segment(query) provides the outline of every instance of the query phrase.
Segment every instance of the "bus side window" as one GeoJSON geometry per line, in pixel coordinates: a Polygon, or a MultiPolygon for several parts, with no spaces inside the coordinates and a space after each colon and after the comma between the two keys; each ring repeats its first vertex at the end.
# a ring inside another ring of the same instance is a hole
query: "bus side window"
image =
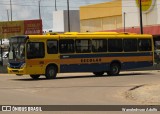
{"type": "Polygon", "coordinates": [[[58,42],[61,43],[59,45],[60,53],[74,53],[74,40],[72,39],[62,39],[58,42]]]}
{"type": "Polygon", "coordinates": [[[44,58],[45,54],[44,49],[44,43],[42,42],[28,42],[27,45],[27,57],[28,59],[37,58],[44,58]]]}
{"type": "Polygon", "coordinates": [[[92,52],[106,52],[107,50],[107,40],[105,39],[93,39],[92,42],[92,52]]]}
{"type": "Polygon", "coordinates": [[[151,39],[139,39],[138,41],[138,45],[139,51],[151,51],[152,49],[151,43],[151,39]]]}
{"type": "Polygon", "coordinates": [[[123,42],[124,51],[127,52],[136,52],[137,50],[137,39],[135,38],[136,39],[131,38],[133,39],[124,39],[123,42]]]}
{"type": "Polygon", "coordinates": [[[108,39],[108,51],[111,52],[122,52],[123,50],[123,44],[122,46],[123,42],[122,44],[122,39],[108,39]]]}
{"type": "Polygon", "coordinates": [[[47,43],[47,53],[50,54],[57,54],[58,52],[58,41],[56,40],[48,40],[47,43]]]}
{"type": "Polygon", "coordinates": [[[76,52],[79,53],[90,53],[91,51],[91,40],[87,39],[77,39],[76,42],[76,52]]]}

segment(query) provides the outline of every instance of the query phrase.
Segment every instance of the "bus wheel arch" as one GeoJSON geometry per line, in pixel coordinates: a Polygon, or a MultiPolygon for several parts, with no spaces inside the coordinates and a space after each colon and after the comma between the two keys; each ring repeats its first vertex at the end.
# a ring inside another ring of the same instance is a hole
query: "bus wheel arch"
{"type": "Polygon", "coordinates": [[[31,78],[35,80],[39,79],[40,75],[30,75],[31,78]]]}
{"type": "Polygon", "coordinates": [[[119,73],[121,69],[121,62],[117,60],[115,60],[111,62],[110,65],[109,71],[107,71],[107,74],[112,76],[116,76],[120,74],[119,73]]]}
{"type": "Polygon", "coordinates": [[[105,73],[103,71],[101,72],[94,72],[92,73],[96,76],[101,76],[105,73]]]}
{"type": "Polygon", "coordinates": [[[58,66],[55,64],[50,64],[46,66],[45,75],[47,79],[55,79],[58,71],[58,66]]]}

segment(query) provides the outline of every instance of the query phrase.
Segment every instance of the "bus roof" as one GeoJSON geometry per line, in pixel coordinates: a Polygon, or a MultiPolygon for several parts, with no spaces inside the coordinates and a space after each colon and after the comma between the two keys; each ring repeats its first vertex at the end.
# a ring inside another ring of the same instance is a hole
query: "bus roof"
{"type": "Polygon", "coordinates": [[[148,34],[140,34],[134,33],[120,32],[86,32],[82,33],[76,32],[65,32],[64,34],[60,34],[56,33],[52,32],[54,33],[48,33],[45,35],[150,35],[148,34]]]}
{"type": "Polygon", "coordinates": [[[54,39],[61,38],[77,38],[75,39],[84,38],[102,38],[106,37],[111,38],[137,38],[135,37],[139,38],[137,37],[142,38],[144,38],[149,37],[147,38],[152,38],[152,35],[146,34],[142,34],[130,33],[126,33],[110,32],[88,32],[84,33],[74,32],[67,32],[63,34],[53,33],[48,33],[45,35],[28,35],[30,40],[30,38],[37,38],[41,39],[48,38],[54,38],[52,39],[56,38],[54,39]]]}

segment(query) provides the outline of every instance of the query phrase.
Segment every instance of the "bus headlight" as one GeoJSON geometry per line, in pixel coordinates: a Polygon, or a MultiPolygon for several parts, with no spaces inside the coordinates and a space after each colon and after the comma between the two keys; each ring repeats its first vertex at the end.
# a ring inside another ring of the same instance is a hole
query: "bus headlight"
{"type": "Polygon", "coordinates": [[[24,68],[26,64],[24,63],[23,63],[20,68],[24,68]]]}

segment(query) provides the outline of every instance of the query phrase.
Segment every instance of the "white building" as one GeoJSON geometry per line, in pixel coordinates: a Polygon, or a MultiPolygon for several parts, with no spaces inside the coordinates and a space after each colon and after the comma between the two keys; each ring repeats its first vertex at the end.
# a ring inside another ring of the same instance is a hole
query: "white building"
{"type": "MultiPolygon", "coordinates": [[[[160,24],[160,0],[146,0],[144,1],[142,0],[142,10],[143,24],[144,26],[153,25],[151,26],[160,24]]],[[[139,17],[140,17],[138,4],[136,2],[139,0],[122,0],[122,7],[123,21],[124,19],[124,12],[125,14],[125,23],[126,27],[134,27],[138,26],[139,28],[140,22],[139,17]]],[[[124,20],[123,23],[124,25],[124,20]]]]}

